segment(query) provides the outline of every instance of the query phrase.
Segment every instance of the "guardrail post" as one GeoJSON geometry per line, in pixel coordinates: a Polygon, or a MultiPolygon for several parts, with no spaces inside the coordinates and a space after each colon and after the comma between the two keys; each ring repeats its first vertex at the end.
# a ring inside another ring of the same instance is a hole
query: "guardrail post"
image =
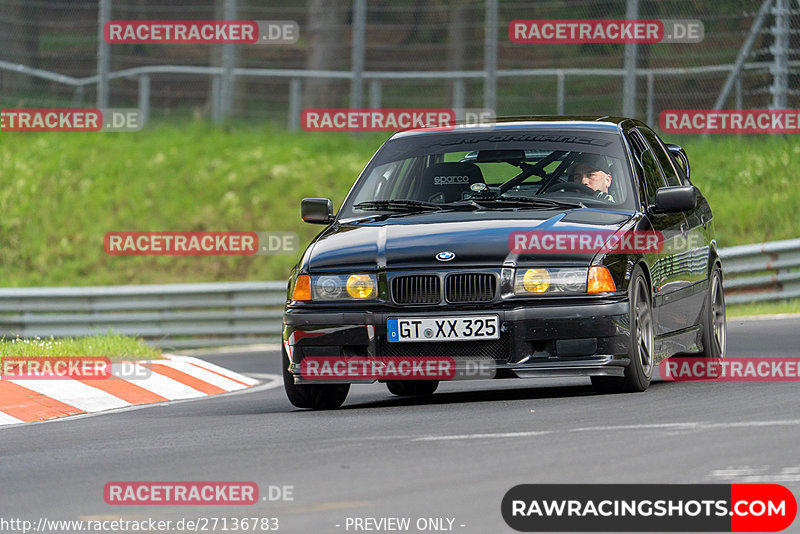
{"type": "MultiPolygon", "coordinates": [[[[787,262],[796,263],[800,262],[800,250],[794,250],[792,251],[784,251],[776,254],[776,261],[784,264],[787,262]]],[[[781,288],[781,292],[795,292],[800,291],[800,280],[790,281],[784,281],[780,283],[781,288]]],[[[776,270],[778,276],[792,272],[792,267],[787,267],[776,270]]]]}
{"type": "Polygon", "coordinates": [[[104,24],[110,20],[111,12],[111,0],[99,0],[98,9],[98,37],[97,66],[98,76],[96,100],[97,107],[101,109],[109,107],[109,82],[110,60],[110,45],[105,41],[104,34],[104,24]]]}
{"type": "Polygon", "coordinates": [[[496,114],[497,100],[496,96],[497,88],[497,58],[498,36],[497,26],[498,24],[498,4],[497,0],[486,0],[485,13],[484,67],[485,72],[484,85],[484,108],[491,110],[496,114]]]}
{"type": "Polygon", "coordinates": [[[382,85],[381,80],[377,79],[373,79],[370,83],[369,98],[369,108],[376,109],[381,107],[382,93],[382,85]]]}
{"type": "Polygon", "coordinates": [[[290,80],[289,101],[289,122],[288,126],[291,131],[298,131],[300,128],[301,102],[302,96],[302,82],[300,78],[293,78],[290,80]]]}
{"type": "Polygon", "coordinates": [[[557,115],[564,115],[565,111],[565,73],[560,69],[557,73],[557,115]]]}
{"type": "Polygon", "coordinates": [[[365,37],[366,15],[367,7],[366,0],[354,0],[353,5],[352,50],[351,55],[351,70],[352,74],[350,96],[350,108],[354,109],[362,107],[363,93],[363,78],[365,46],[365,37]]]}
{"type": "Polygon", "coordinates": [[[138,78],[139,86],[139,93],[138,97],[139,103],[139,108],[141,116],[141,122],[143,127],[149,122],[150,110],[150,75],[143,75],[138,78]]]}

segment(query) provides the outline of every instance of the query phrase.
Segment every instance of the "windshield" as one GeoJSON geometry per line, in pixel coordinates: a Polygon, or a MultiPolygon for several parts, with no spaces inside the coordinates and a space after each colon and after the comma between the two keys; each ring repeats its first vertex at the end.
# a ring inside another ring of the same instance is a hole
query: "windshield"
{"type": "Polygon", "coordinates": [[[342,208],[341,217],[357,217],[378,212],[403,211],[438,212],[470,206],[474,209],[506,209],[584,207],[616,209],[630,209],[633,205],[631,182],[619,136],[614,133],[583,132],[579,134],[530,131],[481,134],[450,133],[409,136],[391,140],[384,144],[349,195],[342,208]]]}

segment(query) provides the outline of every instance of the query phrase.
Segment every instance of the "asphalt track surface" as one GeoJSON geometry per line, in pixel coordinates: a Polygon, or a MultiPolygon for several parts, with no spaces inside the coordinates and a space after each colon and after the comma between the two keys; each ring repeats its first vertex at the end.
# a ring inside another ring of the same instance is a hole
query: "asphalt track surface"
{"type": "MultiPolygon", "coordinates": [[[[797,382],[654,382],[645,394],[595,396],[587,379],[533,379],[446,383],[429,400],[392,398],[382,384],[354,386],[342,410],[315,413],[292,408],[280,387],[53,422],[0,429],[0,518],[41,519],[169,519],[213,517],[278,517],[281,533],[351,533],[345,527],[347,517],[412,517],[454,518],[453,531],[463,533],[513,532],[500,517],[500,500],[512,486],[524,483],[630,483],[777,482],[800,495],[800,389],[797,382]],[[255,481],[264,495],[269,485],[293,485],[293,501],[263,502],[249,506],[110,506],[103,499],[103,484],[115,481],[180,480],[255,481]]],[[[798,357],[800,318],[762,320],[729,320],[729,357],[798,357]]],[[[203,356],[210,361],[245,374],[280,374],[277,352],[250,352],[203,356]]],[[[797,520],[788,531],[800,531],[797,520]]]]}

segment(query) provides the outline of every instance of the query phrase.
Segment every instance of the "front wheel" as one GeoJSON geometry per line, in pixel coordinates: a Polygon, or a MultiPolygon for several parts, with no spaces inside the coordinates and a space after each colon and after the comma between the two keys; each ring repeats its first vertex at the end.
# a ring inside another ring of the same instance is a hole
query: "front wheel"
{"type": "Polygon", "coordinates": [[[719,266],[715,265],[711,275],[709,289],[702,319],[702,339],[703,349],[699,356],[708,358],[721,359],[725,357],[726,349],[726,318],[725,303],[722,282],[722,273],[719,266]]]}
{"type": "Polygon", "coordinates": [[[652,307],[648,283],[641,268],[637,267],[634,271],[629,289],[629,309],[630,337],[628,354],[630,359],[630,364],[625,368],[624,377],[591,377],[592,383],[598,393],[642,392],[648,388],[652,377],[655,359],[654,326],[652,307]]]}
{"type": "Polygon", "coordinates": [[[349,392],[350,384],[295,384],[293,375],[289,370],[289,360],[284,348],[282,348],[282,365],[284,388],[289,401],[298,408],[306,408],[318,410],[338,409],[344,402],[349,392]]]}

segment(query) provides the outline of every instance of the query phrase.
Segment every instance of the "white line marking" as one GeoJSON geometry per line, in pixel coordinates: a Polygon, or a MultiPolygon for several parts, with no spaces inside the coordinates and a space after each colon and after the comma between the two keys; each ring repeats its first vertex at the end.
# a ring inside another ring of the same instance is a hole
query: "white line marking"
{"type": "Polygon", "coordinates": [[[50,380],[9,380],[13,383],[79,409],[86,412],[93,412],[130,406],[130,404],[122,399],[97,388],[85,384],[79,381],[71,379],[64,380],[54,379],[50,380]]]}
{"type": "Polygon", "coordinates": [[[601,431],[636,430],[706,430],[736,428],[761,427],[786,426],[796,426],[800,425],[800,419],[792,420],[752,421],[728,422],[720,422],[716,423],[708,422],[686,422],[651,424],[607,426],[585,427],[568,430],[571,432],[579,432],[590,431],[594,432],[601,431]]]}
{"type": "Polygon", "coordinates": [[[154,364],[154,366],[161,365],[180,371],[196,378],[204,382],[221,388],[226,391],[230,391],[242,389],[249,386],[235,381],[210,371],[204,368],[193,365],[189,362],[176,359],[172,359],[164,363],[154,364]]]}
{"type": "Polygon", "coordinates": [[[782,468],[779,474],[768,474],[769,466],[761,466],[757,467],[745,466],[739,467],[730,467],[726,469],[716,470],[712,471],[706,478],[731,481],[732,480],[738,483],[770,483],[793,482],[800,482],[800,466],[791,466],[782,468]]]}
{"type": "Polygon", "coordinates": [[[0,425],[16,424],[25,422],[14,417],[3,412],[0,412],[0,425]]]}
{"type": "Polygon", "coordinates": [[[141,387],[170,400],[202,397],[207,395],[206,394],[178,381],[151,370],[149,377],[140,379],[130,380],[130,382],[141,387]]]}
{"type": "Polygon", "coordinates": [[[509,438],[518,437],[528,437],[544,435],[553,433],[553,431],[531,431],[529,432],[490,433],[482,434],[445,435],[439,436],[425,436],[412,439],[411,441],[438,441],[461,440],[484,439],[509,438]]]}
{"type": "Polygon", "coordinates": [[[251,379],[244,375],[216,365],[201,359],[189,356],[185,356],[167,355],[171,361],[179,361],[181,362],[192,363],[207,370],[218,373],[231,379],[237,381],[250,385],[255,385],[259,381],[251,379]]]}

